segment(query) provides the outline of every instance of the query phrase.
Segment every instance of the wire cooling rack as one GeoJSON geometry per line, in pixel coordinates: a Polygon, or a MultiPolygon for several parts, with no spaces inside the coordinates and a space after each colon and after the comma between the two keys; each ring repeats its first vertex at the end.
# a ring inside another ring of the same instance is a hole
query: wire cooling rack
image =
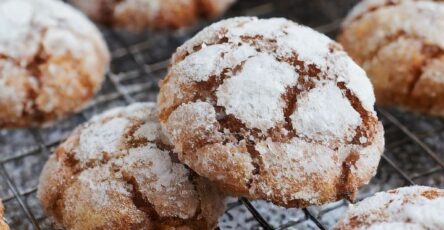
{"type": "MultiPolygon", "coordinates": [[[[51,229],[51,223],[41,210],[36,195],[39,174],[44,164],[54,148],[65,138],[75,126],[87,120],[95,114],[110,108],[138,101],[155,101],[158,90],[158,81],[165,75],[169,57],[177,47],[210,22],[201,22],[198,26],[179,31],[147,32],[140,34],[132,34],[101,28],[111,50],[113,59],[111,69],[101,92],[95,97],[94,101],[81,112],[48,128],[40,129],[0,130],[0,197],[6,206],[6,220],[13,229],[51,229]]],[[[420,184],[444,188],[444,124],[442,120],[404,112],[394,109],[379,109],[378,114],[384,124],[386,136],[386,149],[376,176],[368,185],[361,189],[357,199],[361,199],[376,192],[407,185],[420,184]]],[[[227,202],[227,208],[224,215],[219,222],[219,229],[329,229],[347,209],[349,202],[342,201],[318,207],[311,207],[304,209],[284,209],[262,201],[249,202],[248,200],[231,198],[227,202]]],[[[339,0],[335,1],[323,0],[277,0],[273,1],[259,0],[240,0],[224,17],[251,15],[263,17],[282,16],[310,26],[334,38],[343,16],[358,0],[339,0]]]]}

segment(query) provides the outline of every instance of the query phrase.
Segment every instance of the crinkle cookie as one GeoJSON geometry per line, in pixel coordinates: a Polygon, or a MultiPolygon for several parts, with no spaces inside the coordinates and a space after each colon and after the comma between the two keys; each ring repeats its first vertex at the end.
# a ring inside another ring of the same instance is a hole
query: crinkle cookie
{"type": "Polygon", "coordinates": [[[336,230],[381,230],[385,229],[396,230],[440,230],[444,229],[444,221],[443,217],[444,203],[444,190],[429,187],[419,186],[411,186],[378,193],[350,207],[344,218],[333,228],[336,230]]]}
{"type": "Polygon", "coordinates": [[[206,28],[179,48],[172,58],[172,63],[167,75],[160,85],[159,101],[161,122],[176,147],[180,160],[201,175],[215,182],[224,190],[233,195],[241,195],[253,199],[264,199],[286,207],[303,207],[313,204],[321,204],[344,198],[352,199],[358,187],[368,182],[375,173],[384,145],[383,130],[374,110],[374,98],[372,86],[364,71],[352,61],[337,43],[309,28],[284,19],[259,19],[252,17],[241,17],[221,21],[206,28]]]}
{"type": "Polygon", "coordinates": [[[3,218],[4,218],[4,208],[2,203],[0,199],[0,230],[9,230],[9,228],[7,224],[5,222],[3,218]]]}
{"type": "Polygon", "coordinates": [[[76,129],[72,135],[61,145],[55,151],[46,164],[41,175],[38,191],[38,196],[46,213],[54,219],[56,223],[68,229],[213,229],[224,209],[223,198],[220,192],[205,179],[200,177],[179,162],[168,141],[163,135],[158,121],[156,105],[149,103],[138,103],[127,107],[117,108],[94,117],[90,121],[76,129]]]}
{"type": "Polygon", "coordinates": [[[61,1],[51,0],[1,0],[0,5],[0,108],[0,128],[39,126],[64,117],[80,109],[93,95],[102,83],[109,60],[109,55],[106,45],[97,29],[89,20],[76,10],[61,1]]]}
{"type": "Polygon", "coordinates": [[[433,115],[444,116],[444,33],[444,2],[435,1],[393,0],[365,0],[358,4],[352,11],[344,22],[338,39],[350,54],[367,72],[373,83],[377,100],[377,104],[385,106],[399,106],[409,110],[433,115]]]}
{"type": "Polygon", "coordinates": [[[224,12],[235,0],[71,0],[71,2],[82,10],[94,20],[112,26],[126,28],[132,30],[140,30],[146,28],[156,29],[167,28],[178,28],[191,25],[197,21],[199,17],[203,16],[209,18],[213,18],[218,16],[224,12]]]}

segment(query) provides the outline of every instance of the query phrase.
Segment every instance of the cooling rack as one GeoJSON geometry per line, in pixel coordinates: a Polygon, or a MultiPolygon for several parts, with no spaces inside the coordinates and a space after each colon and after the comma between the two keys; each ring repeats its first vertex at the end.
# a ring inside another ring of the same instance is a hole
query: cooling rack
{"type": "MultiPolygon", "coordinates": [[[[165,75],[169,58],[176,48],[210,22],[204,21],[197,26],[177,31],[145,32],[140,35],[100,28],[112,52],[112,65],[102,89],[95,98],[84,110],[65,120],[58,122],[50,127],[41,129],[0,130],[0,196],[6,208],[6,220],[13,229],[51,229],[51,223],[41,210],[36,195],[39,174],[44,164],[54,148],[67,137],[72,129],[92,116],[112,107],[124,105],[139,101],[155,101],[158,90],[158,81],[165,75]]],[[[358,199],[364,198],[376,192],[407,185],[420,184],[444,188],[444,124],[442,120],[404,112],[396,109],[379,109],[378,113],[384,125],[386,136],[386,149],[376,176],[369,184],[360,190],[358,199]]],[[[329,229],[346,210],[350,204],[345,200],[322,206],[303,209],[284,209],[262,201],[249,201],[243,198],[229,198],[227,202],[227,208],[219,223],[219,229],[329,229]]],[[[266,17],[282,16],[312,27],[333,38],[344,16],[358,0],[313,0],[309,1],[299,0],[239,0],[223,17],[228,17],[244,15],[266,17]]]]}

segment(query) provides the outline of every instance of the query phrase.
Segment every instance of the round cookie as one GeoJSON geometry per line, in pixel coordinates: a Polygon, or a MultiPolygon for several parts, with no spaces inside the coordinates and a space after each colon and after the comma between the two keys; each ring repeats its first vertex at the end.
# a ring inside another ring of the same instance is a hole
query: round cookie
{"type": "Polygon", "coordinates": [[[9,230],[9,228],[7,224],[5,222],[3,218],[4,218],[4,208],[2,203],[0,199],[0,230],[9,230]]]}
{"type": "Polygon", "coordinates": [[[444,30],[444,3],[438,1],[388,0],[365,0],[358,4],[351,12],[344,22],[338,39],[345,49],[367,72],[373,83],[378,105],[387,106],[399,106],[409,110],[433,115],[444,116],[444,34],[440,32],[444,30]]]}
{"type": "Polygon", "coordinates": [[[110,59],[106,45],[96,27],[81,13],[61,1],[51,0],[2,0],[0,4],[0,107],[4,109],[0,110],[0,128],[39,126],[64,117],[82,108],[100,87],[110,59]]]}
{"type": "Polygon", "coordinates": [[[217,183],[222,189],[231,194],[245,196],[251,199],[264,199],[286,207],[303,207],[313,204],[322,204],[343,198],[352,199],[358,187],[367,183],[375,173],[384,146],[383,129],[373,108],[374,98],[371,84],[364,71],[351,60],[338,44],[327,37],[308,28],[284,19],[259,19],[251,17],[242,17],[221,21],[206,28],[179,48],[173,56],[171,66],[165,79],[161,82],[158,100],[160,109],[160,120],[175,146],[180,160],[201,175],[217,183]]]}
{"type": "Polygon", "coordinates": [[[362,230],[360,229],[377,230],[387,229],[396,230],[437,230],[444,229],[444,222],[442,216],[444,208],[444,190],[429,187],[419,186],[410,186],[384,192],[380,192],[350,207],[345,216],[333,229],[338,230],[362,230]]]}
{"type": "Polygon", "coordinates": [[[178,28],[191,25],[197,21],[199,17],[203,16],[209,18],[213,18],[218,16],[224,12],[235,0],[122,0],[71,0],[71,2],[82,10],[94,20],[112,26],[125,28],[133,30],[140,30],[146,28],[158,29],[165,28],[178,28]]]}
{"type": "Polygon", "coordinates": [[[223,195],[204,178],[199,177],[179,162],[168,141],[162,133],[157,116],[157,107],[152,103],[138,103],[127,107],[117,108],[94,117],[90,121],[76,129],[72,135],[61,145],[57,148],[44,167],[40,180],[38,196],[46,213],[54,218],[56,223],[68,229],[211,229],[215,227],[219,216],[224,212],[223,195]]]}

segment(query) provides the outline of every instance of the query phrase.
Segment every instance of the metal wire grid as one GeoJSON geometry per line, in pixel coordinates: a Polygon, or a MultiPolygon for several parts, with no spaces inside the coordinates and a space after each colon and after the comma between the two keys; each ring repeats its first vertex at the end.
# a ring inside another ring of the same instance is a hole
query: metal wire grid
{"type": "MultiPolygon", "coordinates": [[[[192,28],[175,32],[150,33],[136,39],[132,36],[103,28],[102,31],[112,51],[113,63],[102,91],[96,96],[95,100],[81,112],[66,121],[58,122],[55,126],[43,129],[31,129],[11,131],[0,131],[0,197],[7,208],[6,218],[13,229],[31,228],[38,229],[50,229],[49,222],[40,209],[36,200],[37,180],[41,168],[52,151],[66,136],[74,126],[89,119],[92,115],[113,106],[128,104],[137,101],[155,101],[158,90],[157,82],[165,75],[169,57],[175,48],[206,24],[206,22],[192,28]],[[28,182],[24,171],[14,169],[28,167],[36,169],[31,171],[33,180],[28,182]],[[18,207],[14,216],[8,215],[8,206],[18,207]],[[19,143],[8,147],[8,142],[12,141],[20,137],[19,143]],[[157,50],[163,50],[160,54],[157,50]]],[[[443,139],[444,123],[440,120],[401,112],[396,110],[378,109],[379,115],[384,124],[386,135],[386,149],[376,176],[369,186],[363,189],[364,197],[377,191],[405,185],[422,184],[440,187],[444,186],[444,147],[439,144],[443,139]],[[393,177],[400,179],[393,183],[393,177]]],[[[276,16],[284,16],[312,26],[319,31],[333,36],[344,14],[357,1],[330,1],[326,0],[312,1],[251,1],[243,0],[229,12],[227,16],[244,15],[255,15],[263,17],[276,16]],[[305,12],[308,18],[318,17],[313,21],[324,21],[321,25],[297,17],[305,12]],[[307,4],[317,9],[315,14],[300,8],[302,3],[305,7],[307,4]]],[[[302,216],[296,219],[272,226],[266,213],[261,213],[256,206],[243,197],[228,204],[226,215],[230,216],[230,211],[243,205],[251,214],[256,223],[252,228],[265,229],[280,229],[299,228],[301,223],[307,223],[308,228],[327,229],[332,225],[323,219],[336,210],[343,209],[350,205],[345,200],[322,208],[312,207],[301,210],[302,216]]]]}

